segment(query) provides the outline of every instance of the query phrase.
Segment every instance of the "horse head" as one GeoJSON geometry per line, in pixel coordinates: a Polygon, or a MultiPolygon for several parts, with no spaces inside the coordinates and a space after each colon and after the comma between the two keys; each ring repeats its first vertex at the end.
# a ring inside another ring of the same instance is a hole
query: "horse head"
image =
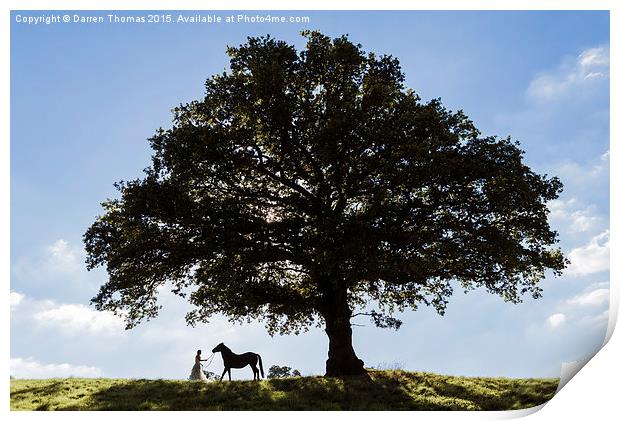
{"type": "Polygon", "coordinates": [[[223,342],[219,344],[214,348],[213,347],[212,353],[220,352],[226,349],[227,348],[224,344],[223,342]]]}

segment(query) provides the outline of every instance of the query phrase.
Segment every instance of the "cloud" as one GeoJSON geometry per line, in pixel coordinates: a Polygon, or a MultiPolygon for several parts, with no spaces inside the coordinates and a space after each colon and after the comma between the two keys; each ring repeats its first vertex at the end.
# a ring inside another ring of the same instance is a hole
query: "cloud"
{"type": "Polygon", "coordinates": [[[549,202],[548,206],[550,210],[549,220],[552,225],[564,228],[569,233],[582,233],[590,231],[599,224],[601,218],[596,213],[596,206],[592,205],[580,208],[576,199],[574,197],[567,200],[559,199],[549,202]]]}
{"type": "Polygon", "coordinates": [[[595,282],[590,285],[581,293],[567,299],[562,300],[556,309],[557,312],[546,319],[547,327],[556,328],[570,321],[571,328],[588,329],[597,329],[603,326],[608,321],[609,286],[609,282],[595,282]],[[600,306],[605,306],[602,312],[600,306]]]}
{"type": "Polygon", "coordinates": [[[579,320],[580,325],[589,329],[604,327],[608,325],[609,319],[609,309],[602,312],[594,315],[587,315],[579,320]]]}
{"type": "Polygon", "coordinates": [[[11,290],[11,310],[15,312],[11,316],[12,321],[20,321],[28,323],[29,328],[36,327],[43,327],[48,330],[52,329],[71,334],[81,334],[88,333],[113,335],[125,332],[123,319],[108,311],[97,311],[82,304],[68,303],[59,303],[53,300],[45,299],[37,299],[11,290]]]}
{"type": "MultiPolygon", "coordinates": [[[[158,295],[158,302],[163,306],[156,320],[151,321],[147,324],[141,324],[135,333],[141,342],[153,346],[164,346],[168,349],[195,343],[198,337],[196,332],[208,332],[210,336],[218,338],[216,343],[222,341],[233,342],[241,339],[239,328],[230,323],[225,316],[216,315],[210,319],[209,323],[201,325],[197,328],[188,327],[183,316],[193,308],[185,299],[173,294],[168,283],[157,287],[158,295]]],[[[263,328],[259,326],[259,331],[263,328]]]]}
{"type": "Polygon", "coordinates": [[[567,303],[571,305],[584,306],[599,306],[609,301],[609,289],[604,288],[600,288],[595,290],[578,295],[567,301],[567,303]]]}
{"type": "Polygon", "coordinates": [[[600,156],[600,160],[605,162],[609,162],[610,156],[610,150],[608,149],[607,151],[600,156]]]}
{"type": "Polygon", "coordinates": [[[608,150],[586,165],[581,165],[573,161],[565,161],[561,163],[554,168],[554,173],[560,177],[563,181],[575,186],[585,186],[591,188],[595,186],[601,185],[604,180],[608,183],[610,166],[609,157],[609,150],[608,150]]]}
{"type": "Polygon", "coordinates": [[[11,284],[19,286],[19,289],[29,294],[36,290],[36,294],[63,301],[68,300],[76,302],[85,302],[95,295],[100,285],[104,283],[107,277],[104,269],[98,268],[90,272],[86,270],[85,259],[85,252],[81,247],[73,245],[69,242],[61,238],[48,245],[37,250],[31,250],[28,255],[15,256],[15,260],[11,262],[11,284]]]}
{"type": "Polygon", "coordinates": [[[15,309],[22,301],[24,297],[24,295],[16,292],[14,291],[10,291],[10,307],[11,311],[15,309]]]}
{"type": "Polygon", "coordinates": [[[78,377],[102,377],[103,373],[101,369],[93,366],[77,365],[73,365],[68,363],[54,364],[44,364],[31,358],[10,358],[10,375],[16,378],[26,378],[24,379],[67,377],[71,376],[78,377]]]}
{"type": "Polygon", "coordinates": [[[609,70],[609,51],[607,47],[599,47],[595,48],[592,48],[585,51],[579,56],[579,62],[580,68],[588,72],[586,77],[597,77],[600,73],[590,70],[598,68],[601,69],[609,70]]]}
{"type": "Polygon", "coordinates": [[[568,258],[571,262],[565,273],[570,276],[578,276],[591,274],[609,270],[610,260],[610,247],[609,243],[610,239],[610,234],[608,229],[592,238],[588,244],[574,249],[568,254],[568,258]]]}
{"type": "Polygon", "coordinates": [[[541,102],[560,99],[570,94],[587,95],[592,87],[599,81],[608,79],[609,75],[609,49],[606,45],[585,50],[577,57],[570,57],[565,59],[559,67],[553,70],[540,73],[532,80],[527,89],[527,95],[528,97],[541,102]]]}
{"type": "Polygon", "coordinates": [[[557,313],[552,315],[547,318],[547,322],[552,328],[556,328],[565,323],[567,319],[566,315],[562,313],[557,313]]]}
{"type": "Polygon", "coordinates": [[[33,319],[40,324],[49,327],[55,327],[69,333],[88,333],[119,334],[124,332],[124,324],[121,318],[109,312],[93,310],[81,304],[61,304],[49,309],[43,310],[34,314],[33,319]]]}
{"type": "Polygon", "coordinates": [[[47,261],[51,269],[61,272],[70,273],[78,272],[83,268],[78,258],[80,251],[70,247],[68,242],[62,239],[59,239],[51,245],[47,247],[47,261]]]}
{"type": "MultiPolygon", "coordinates": [[[[125,330],[121,319],[109,312],[100,312],[79,303],[64,303],[46,299],[38,299],[23,293],[20,304],[11,314],[12,357],[28,356],[39,361],[64,362],[84,362],[84,356],[89,355],[86,364],[102,368],[110,376],[165,378],[187,378],[191,369],[196,349],[202,348],[205,353],[222,340],[242,350],[249,350],[259,339],[267,337],[264,328],[258,324],[235,326],[228,322],[226,317],[217,314],[209,324],[200,324],[194,328],[186,326],[184,315],[192,306],[168,290],[161,290],[163,309],[156,319],[141,324],[131,330],[125,330]],[[149,354],[149,359],[137,357],[149,354]],[[118,355],[128,356],[119,361],[118,355]]],[[[40,378],[56,374],[39,374],[40,378]]],[[[20,376],[31,376],[20,371],[20,376]]],[[[219,360],[213,363],[219,369],[219,360]]],[[[80,373],[69,373],[76,376],[80,373]]]]}

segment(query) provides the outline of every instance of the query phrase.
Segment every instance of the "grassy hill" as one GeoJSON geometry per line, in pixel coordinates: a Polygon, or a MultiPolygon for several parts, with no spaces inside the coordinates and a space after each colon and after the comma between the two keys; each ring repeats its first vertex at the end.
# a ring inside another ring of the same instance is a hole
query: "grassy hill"
{"type": "Polygon", "coordinates": [[[216,382],[205,383],[193,381],[66,378],[39,380],[11,380],[11,398],[10,405],[12,410],[498,410],[521,409],[538,405],[551,399],[557,387],[558,379],[524,379],[457,377],[405,371],[374,371],[369,372],[373,381],[316,377],[300,377],[254,382],[250,381],[216,382]]]}

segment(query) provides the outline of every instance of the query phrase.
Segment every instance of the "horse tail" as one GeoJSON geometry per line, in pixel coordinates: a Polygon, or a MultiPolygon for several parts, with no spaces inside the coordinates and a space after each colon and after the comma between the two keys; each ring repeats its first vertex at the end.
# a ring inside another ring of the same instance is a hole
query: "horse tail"
{"type": "Polygon", "coordinates": [[[263,367],[261,356],[259,354],[255,354],[257,355],[260,369],[260,372],[263,379],[265,377],[263,367]]]}

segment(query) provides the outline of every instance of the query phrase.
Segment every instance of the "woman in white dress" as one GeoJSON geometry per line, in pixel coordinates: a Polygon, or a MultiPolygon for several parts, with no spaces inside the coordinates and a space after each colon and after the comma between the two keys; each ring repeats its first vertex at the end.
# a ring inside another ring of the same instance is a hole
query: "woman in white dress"
{"type": "Polygon", "coordinates": [[[206,359],[201,359],[201,350],[198,350],[196,355],[195,358],[195,363],[193,367],[190,375],[189,380],[198,380],[207,381],[207,378],[202,370],[202,366],[201,361],[206,361],[206,359]]]}

